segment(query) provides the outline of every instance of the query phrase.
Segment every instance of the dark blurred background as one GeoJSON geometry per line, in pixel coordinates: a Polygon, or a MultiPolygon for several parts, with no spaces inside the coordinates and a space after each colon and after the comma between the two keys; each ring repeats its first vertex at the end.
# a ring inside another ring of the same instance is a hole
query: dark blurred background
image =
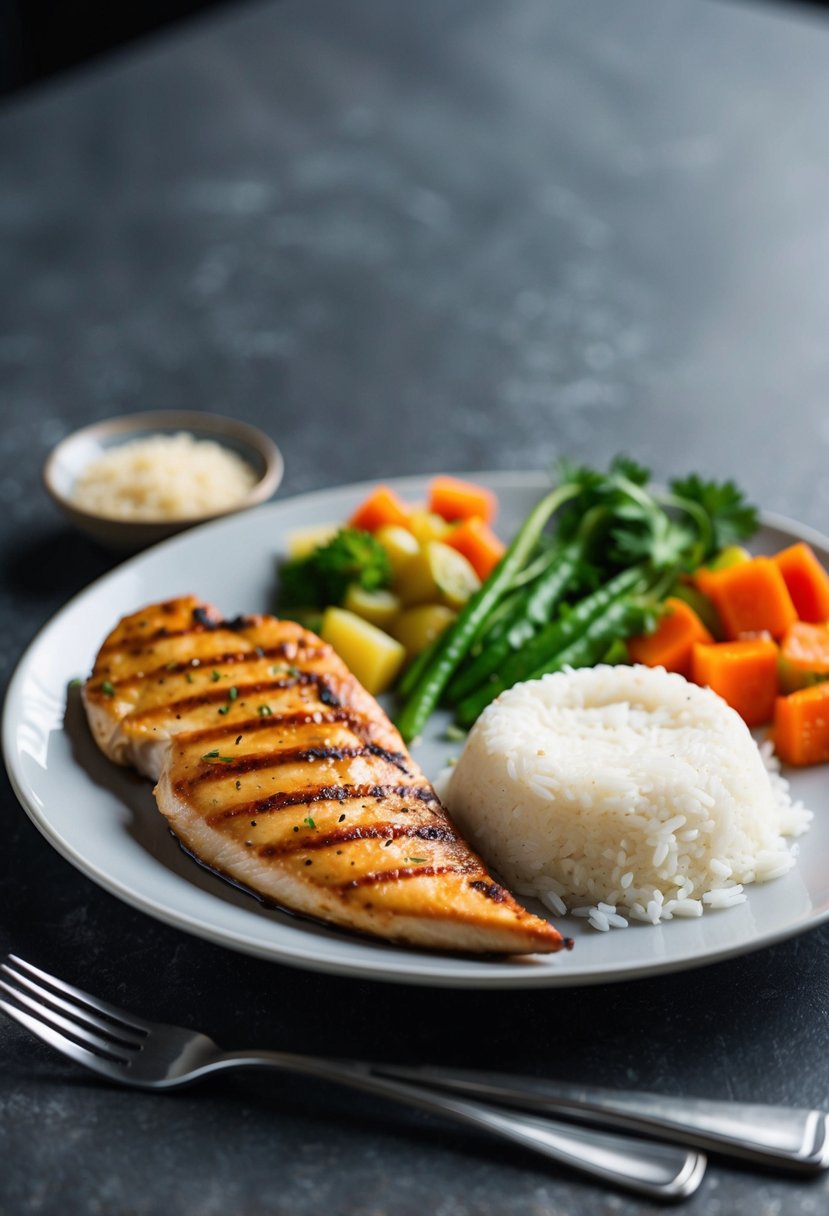
{"type": "MultiPolygon", "coordinates": [[[[0,95],[10,94],[123,45],[181,21],[203,10],[252,2],[244,0],[106,0],[0,0],[0,95]]],[[[731,0],[731,2],[782,5],[787,0],[731,0]]],[[[799,5],[828,4],[829,0],[792,0],[799,5]]]]}

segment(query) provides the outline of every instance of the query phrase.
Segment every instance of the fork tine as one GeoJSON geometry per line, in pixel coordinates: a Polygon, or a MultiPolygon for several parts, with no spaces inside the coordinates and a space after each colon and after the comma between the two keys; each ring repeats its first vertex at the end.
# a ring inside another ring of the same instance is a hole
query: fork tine
{"type": "Polygon", "coordinates": [[[114,1022],[119,1028],[148,1036],[152,1029],[152,1025],[133,1014],[113,1005],[42,970],[16,955],[9,953],[6,959],[31,977],[41,980],[58,993],[71,997],[76,1001],[87,1007],[91,1013],[100,1014],[114,1022]]]}
{"type": "Polygon", "coordinates": [[[129,1030],[98,1017],[87,1008],[67,1001],[43,985],[37,983],[24,973],[16,970],[6,961],[0,964],[0,971],[12,979],[17,986],[25,989],[54,1009],[63,1011],[86,1028],[100,1032],[103,1037],[111,1040],[120,1046],[139,1048],[146,1039],[146,1034],[129,1030]]]}
{"type": "Polygon", "coordinates": [[[111,1060],[126,1064],[134,1054],[135,1049],[125,1044],[118,1044],[112,1040],[104,1039],[80,1023],[70,1021],[50,1007],[42,1003],[26,992],[15,988],[0,978],[0,989],[13,998],[14,1002],[30,1010],[39,1019],[50,1027],[62,1032],[80,1043],[82,1047],[99,1056],[105,1056],[111,1060]]]}
{"type": "Polygon", "coordinates": [[[72,1059],[76,1062],[114,1081],[123,1081],[122,1071],[120,1066],[91,1052],[73,1040],[66,1037],[53,1027],[34,1017],[18,1006],[11,1003],[0,997],[0,1008],[34,1035],[62,1054],[72,1059]]]}

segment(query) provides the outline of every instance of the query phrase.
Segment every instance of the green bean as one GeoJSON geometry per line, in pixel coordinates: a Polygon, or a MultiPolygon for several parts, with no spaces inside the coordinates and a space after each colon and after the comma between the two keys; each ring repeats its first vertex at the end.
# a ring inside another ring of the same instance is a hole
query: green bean
{"type": "Polygon", "coordinates": [[[503,664],[498,674],[484,683],[456,706],[456,720],[462,725],[470,726],[483,710],[498,694],[516,683],[533,677],[536,671],[572,646],[586,631],[589,625],[598,618],[616,601],[646,587],[643,567],[635,566],[622,571],[596,591],[581,600],[534,636],[522,650],[514,652],[511,658],[503,664]]]}
{"type": "Polygon", "coordinates": [[[531,674],[530,679],[537,679],[544,675],[569,667],[574,668],[594,665],[604,658],[611,644],[640,632],[649,616],[649,609],[636,601],[624,597],[611,603],[606,612],[593,620],[582,635],[547,663],[541,665],[531,674]]]}
{"type": "Polygon", "coordinates": [[[486,637],[481,652],[474,661],[460,670],[447,689],[447,699],[451,704],[461,701],[498,670],[514,651],[519,650],[537,631],[539,626],[548,621],[553,610],[561,601],[576,579],[582,550],[577,543],[573,542],[558,550],[558,558],[532,584],[528,585],[514,611],[506,629],[491,642],[486,637]]]}
{"type": "Polygon", "coordinates": [[[400,695],[407,696],[414,688],[436,651],[439,638],[435,638],[422,650],[417,654],[403,673],[397,685],[397,689],[400,695]]]}
{"type": "Polygon", "coordinates": [[[520,573],[532,556],[548,520],[562,504],[579,493],[581,487],[576,483],[568,483],[557,488],[540,500],[529,514],[493,572],[466,604],[456,619],[441,636],[435,653],[416,683],[397,720],[398,727],[404,739],[408,742],[418,735],[438,703],[449,681],[493,609],[512,586],[514,578],[520,573]]]}

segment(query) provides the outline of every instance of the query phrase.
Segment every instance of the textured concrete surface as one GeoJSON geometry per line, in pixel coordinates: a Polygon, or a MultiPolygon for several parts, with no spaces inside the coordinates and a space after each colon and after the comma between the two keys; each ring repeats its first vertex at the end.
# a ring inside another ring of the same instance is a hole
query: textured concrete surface
{"type": "MultiPolygon", "coordinates": [[[[664,477],[692,470],[736,477],[755,501],[821,528],[829,505],[829,346],[829,166],[827,140],[829,28],[799,11],[674,0],[510,0],[288,2],[217,15],[10,104],[0,114],[0,663],[7,676],[26,642],[70,595],[113,565],[113,559],[67,529],[40,489],[39,468],[51,445],[79,424],[128,410],[183,406],[237,414],[269,429],[286,454],[284,494],[369,477],[442,469],[543,468],[559,453],[598,463],[625,449],[664,477]]],[[[486,995],[370,985],[271,966],[194,940],[128,909],[75,872],[35,833],[6,786],[0,804],[0,949],[11,948],[150,1016],[201,1025],[221,1041],[485,1066],[747,1099],[816,1104],[826,1102],[827,929],[738,961],[675,977],[581,991],[486,995]]],[[[101,1087],[5,1020],[0,1021],[0,1214],[301,1214],[305,1213],[572,1216],[656,1210],[449,1127],[307,1083],[237,1080],[161,1099],[101,1087]]],[[[687,1211],[735,1216],[823,1213],[828,1186],[715,1165],[687,1211]]]]}

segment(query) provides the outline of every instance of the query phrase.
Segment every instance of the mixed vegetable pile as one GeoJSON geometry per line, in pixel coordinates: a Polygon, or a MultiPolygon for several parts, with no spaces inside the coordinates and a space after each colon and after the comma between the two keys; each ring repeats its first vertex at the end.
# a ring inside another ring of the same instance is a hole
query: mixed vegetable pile
{"type": "Polygon", "coordinates": [[[458,728],[467,729],[495,696],[515,683],[559,670],[605,662],[635,662],[664,667],[718,692],[752,727],[768,723],[781,760],[798,765],[829,761],[829,576],[807,543],[799,542],[772,556],[752,557],[742,545],[758,528],[757,514],[733,483],[704,481],[695,475],[671,482],[666,492],[652,487],[649,472],[628,459],[617,458],[606,472],[561,463],[555,488],[536,504],[506,549],[491,527],[498,506],[492,492],[451,476],[433,479],[425,506],[405,503],[388,486],[375,489],[344,526],[292,535],[288,560],[281,565],[279,611],[312,627],[334,646],[369,691],[378,693],[395,686],[401,700],[396,723],[407,742],[417,737],[438,705],[450,708],[458,728]]]}

